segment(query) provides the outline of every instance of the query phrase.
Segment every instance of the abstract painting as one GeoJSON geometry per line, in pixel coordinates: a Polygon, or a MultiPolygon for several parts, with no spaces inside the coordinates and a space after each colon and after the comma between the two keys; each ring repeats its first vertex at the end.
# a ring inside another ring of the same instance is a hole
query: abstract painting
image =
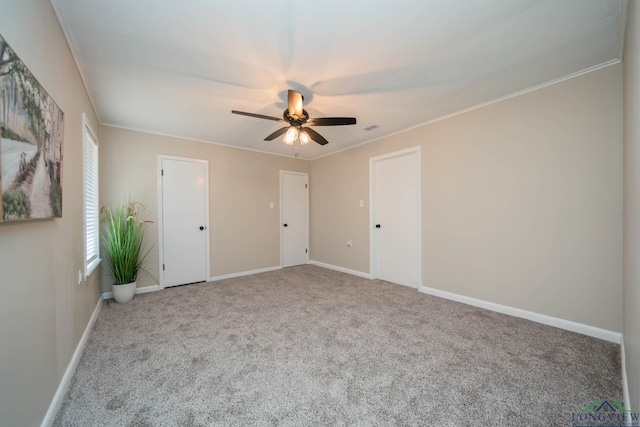
{"type": "Polygon", "coordinates": [[[62,194],[61,179],[64,114],[1,35],[0,37],[0,129],[1,133],[0,148],[0,192],[2,199],[0,222],[35,219],[58,218],[62,216],[62,194]]]}

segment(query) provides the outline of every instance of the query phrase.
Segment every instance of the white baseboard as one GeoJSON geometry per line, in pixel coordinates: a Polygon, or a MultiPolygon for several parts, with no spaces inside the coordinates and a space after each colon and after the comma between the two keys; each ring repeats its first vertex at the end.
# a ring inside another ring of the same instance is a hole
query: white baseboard
{"type": "Polygon", "coordinates": [[[607,330],[571,321],[553,317],[482,300],[427,287],[420,287],[418,291],[428,294],[486,309],[496,312],[510,315],[566,330],[620,344],[622,333],[607,330]]]}
{"type": "MultiPolygon", "coordinates": [[[[139,288],[136,288],[135,292],[136,296],[137,294],[141,294],[158,291],[162,289],[159,285],[150,285],[152,286],[147,286],[139,288]]],[[[112,292],[105,292],[101,295],[103,295],[103,299],[110,299],[113,297],[112,292]]]]}
{"type": "Polygon", "coordinates": [[[631,409],[632,405],[630,401],[629,391],[628,384],[626,368],[626,359],[624,341],[624,335],[621,335],[620,340],[621,362],[622,383],[623,393],[623,401],[626,408],[631,409]]]}
{"type": "Polygon", "coordinates": [[[141,294],[158,291],[161,290],[160,286],[158,285],[150,285],[152,286],[147,286],[139,288],[136,288],[135,294],[141,294]]]}
{"type": "Polygon", "coordinates": [[[314,265],[325,268],[341,272],[368,279],[372,279],[371,274],[358,271],[346,268],[325,263],[311,260],[307,263],[314,265]]]}
{"type": "Polygon", "coordinates": [[[99,298],[92,314],[81,338],[76,348],[61,380],[54,396],[42,422],[41,427],[50,427],[53,423],[67,391],[76,368],[89,336],[91,330],[100,312],[102,305],[102,298],[99,298]]]}
{"type": "Polygon", "coordinates": [[[270,267],[252,270],[229,274],[210,277],[208,281],[217,281],[232,278],[245,276],[250,275],[282,269],[282,266],[274,266],[270,267]]]}

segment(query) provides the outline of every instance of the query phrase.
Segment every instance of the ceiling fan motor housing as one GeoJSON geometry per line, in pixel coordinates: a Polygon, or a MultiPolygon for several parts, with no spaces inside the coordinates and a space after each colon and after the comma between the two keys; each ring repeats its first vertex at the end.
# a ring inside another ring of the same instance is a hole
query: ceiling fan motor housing
{"type": "Polygon", "coordinates": [[[302,111],[302,116],[297,118],[289,113],[289,109],[288,108],[284,110],[283,114],[283,118],[290,123],[291,126],[299,126],[303,124],[308,120],[309,116],[308,112],[304,109],[302,111]]]}

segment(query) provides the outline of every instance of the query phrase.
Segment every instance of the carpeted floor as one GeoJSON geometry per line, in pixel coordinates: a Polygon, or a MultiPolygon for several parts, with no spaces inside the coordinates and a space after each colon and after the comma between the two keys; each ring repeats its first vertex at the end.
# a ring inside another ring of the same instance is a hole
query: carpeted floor
{"type": "Polygon", "coordinates": [[[622,400],[619,345],[423,294],[409,288],[378,280],[372,281],[309,265],[211,283],[192,285],[137,296],[124,306],[109,300],[102,309],[55,422],[56,426],[141,426],[278,425],[303,426],[332,425],[529,426],[571,425],[571,413],[587,407],[594,399],[622,400]]]}

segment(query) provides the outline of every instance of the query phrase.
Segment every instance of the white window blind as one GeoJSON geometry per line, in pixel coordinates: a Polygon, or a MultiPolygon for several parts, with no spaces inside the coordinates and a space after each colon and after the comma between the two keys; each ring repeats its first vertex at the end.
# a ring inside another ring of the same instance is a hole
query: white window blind
{"type": "Polygon", "coordinates": [[[84,133],[84,192],[85,214],[85,236],[86,246],[85,275],[89,275],[93,269],[99,263],[99,227],[100,223],[99,216],[98,183],[98,142],[91,129],[85,120],[84,133]]]}

